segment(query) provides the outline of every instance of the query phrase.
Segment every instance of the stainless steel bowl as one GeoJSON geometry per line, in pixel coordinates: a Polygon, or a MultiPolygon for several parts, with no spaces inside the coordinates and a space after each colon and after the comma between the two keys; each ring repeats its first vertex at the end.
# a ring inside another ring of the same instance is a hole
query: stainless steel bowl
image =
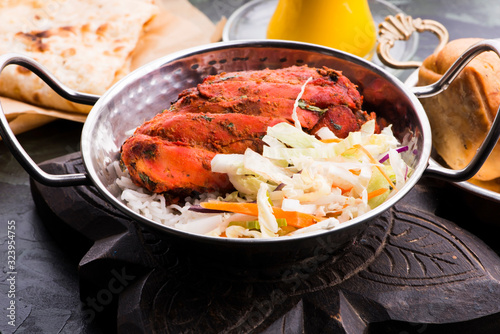
{"type": "Polygon", "coordinates": [[[81,150],[86,172],[82,174],[62,175],[47,175],[32,161],[19,144],[10,130],[4,114],[0,112],[1,122],[0,133],[14,155],[36,181],[52,186],[94,185],[108,202],[147,228],[154,230],[170,242],[212,257],[231,262],[240,261],[250,266],[272,265],[317,255],[319,250],[331,253],[352,242],[365,227],[366,223],[383,213],[406,195],[424,175],[441,178],[453,182],[466,180],[476,173],[500,136],[498,116],[487,139],[470,165],[462,171],[455,171],[428,164],[431,153],[431,132],[428,120],[418,98],[437,94],[446,87],[476,54],[490,49],[499,54],[500,44],[496,41],[484,41],[465,52],[463,56],[438,83],[430,86],[409,88],[388,72],[366,60],[334,49],[304,43],[272,40],[253,40],[217,43],[190,49],[169,55],[148,64],[128,75],[112,87],[101,97],[75,92],[62,85],[41,66],[32,60],[19,55],[9,54],[0,57],[0,70],[10,64],[18,64],[35,72],[61,95],[74,102],[94,104],[82,131],[81,150]],[[357,85],[364,98],[364,110],[373,111],[390,122],[398,139],[412,148],[403,157],[413,169],[413,173],[406,184],[389,200],[369,213],[343,224],[337,228],[316,234],[272,239],[228,239],[193,234],[162,225],[144,217],[129,209],[119,198],[120,191],[115,183],[116,175],[108,165],[117,160],[120,147],[127,137],[127,132],[169,106],[183,89],[196,85],[206,76],[222,72],[276,68],[305,64],[316,67],[325,66],[339,70],[357,85]]]}

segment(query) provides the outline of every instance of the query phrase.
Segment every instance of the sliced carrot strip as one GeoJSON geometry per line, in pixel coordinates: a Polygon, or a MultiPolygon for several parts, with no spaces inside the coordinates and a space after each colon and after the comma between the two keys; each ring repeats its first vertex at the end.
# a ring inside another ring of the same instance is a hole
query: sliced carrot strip
{"type": "MultiPolygon", "coordinates": [[[[235,213],[247,214],[249,215],[258,216],[258,207],[256,203],[239,203],[233,202],[212,201],[208,202],[203,202],[199,205],[207,209],[225,211],[235,213]]],[[[285,211],[277,207],[272,207],[274,215],[277,219],[282,218],[286,219],[287,225],[300,228],[309,226],[314,224],[321,219],[312,215],[294,211],[285,211]]]]}
{"type": "Polygon", "coordinates": [[[324,143],[337,143],[341,141],[341,139],[337,138],[334,138],[330,139],[321,139],[320,141],[324,143]]]}
{"type": "Polygon", "coordinates": [[[368,200],[369,200],[380,195],[384,194],[384,193],[389,190],[386,188],[380,188],[378,189],[373,191],[369,193],[368,194],[368,200]]]}
{"type": "Polygon", "coordinates": [[[285,218],[288,225],[300,228],[310,226],[316,223],[319,219],[312,215],[299,212],[295,211],[285,211],[280,208],[273,207],[273,211],[276,218],[285,218]]]}
{"type": "Polygon", "coordinates": [[[256,203],[240,203],[232,202],[212,201],[207,202],[203,202],[199,205],[207,209],[224,211],[236,213],[246,214],[256,216],[258,216],[258,208],[256,203]]]}
{"type": "Polygon", "coordinates": [[[348,171],[357,176],[361,175],[360,174],[361,170],[358,169],[358,170],[351,169],[348,171]]]}
{"type": "Polygon", "coordinates": [[[370,160],[379,170],[384,177],[395,191],[397,191],[397,189],[395,185],[389,177],[385,172],[379,165],[379,162],[372,156],[368,150],[361,145],[359,144],[355,144],[354,147],[359,149],[365,153],[370,160]]]}

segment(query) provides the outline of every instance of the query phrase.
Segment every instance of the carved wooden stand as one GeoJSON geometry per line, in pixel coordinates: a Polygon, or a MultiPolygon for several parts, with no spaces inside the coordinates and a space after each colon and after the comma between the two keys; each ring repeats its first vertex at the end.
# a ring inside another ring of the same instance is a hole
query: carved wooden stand
{"type": "MultiPolygon", "coordinates": [[[[81,258],[79,267],[81,298],[89,319],[101,319],[119,333],[369,333],[440,333],[447,331],[458,333],[498,333],[500,326],[500,258],[478,238],[449,221],[434,216],[436,197],[421,183],[391,210],[372,222],[363,234],[343,251],[328,258],[307,259],[284,270],[279,277],[256,273],[236,277],[219,270],[213,271],[190,265],[190,254],[180,254],[157,235],[146,230],[106,203],[93,187],[49,188],[32,181],[33,198],[47,227],[64,247],[81,258]]],[[[72,154],[42,164],[45,170],[57,174],[80,172],[84,169],[79,154],[72,154]]]]}

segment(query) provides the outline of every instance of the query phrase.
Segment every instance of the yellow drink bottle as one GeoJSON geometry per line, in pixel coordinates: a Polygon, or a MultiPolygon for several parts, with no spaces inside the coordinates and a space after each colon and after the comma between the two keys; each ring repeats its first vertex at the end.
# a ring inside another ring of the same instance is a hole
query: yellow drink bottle
{"type": "Polygon", "coordinates": [[[367,0],[280,0],[268,26],[267,38],[300,41],[322,45],[345,51],[368,59],[372,57],[376,42],[376,28],[367,0]]]}

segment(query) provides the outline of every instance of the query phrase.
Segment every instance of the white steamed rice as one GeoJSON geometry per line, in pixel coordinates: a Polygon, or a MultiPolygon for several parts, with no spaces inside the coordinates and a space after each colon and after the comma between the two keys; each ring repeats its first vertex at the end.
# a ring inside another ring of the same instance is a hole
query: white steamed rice
{"type": "Polygon", "coordinates": [[[202,194],[198,200],[190,197],[186,198],[183,206],[176,204],[166,205],[166,200],[162,194],[152,193],[145,189],[136,185],[133,183],[127,170],[123,172],[118,161],[116,161],[109,166],[113,168],[117,176],[116,184],[122,191],[120,198],[128,208],[141,215],[158,223],[168,226],[181,229],[191,220],[199,217],[199,213],[188,210],[193,205],[197,205],[204,201],[217,198],[217,194],[202,194]]]}

